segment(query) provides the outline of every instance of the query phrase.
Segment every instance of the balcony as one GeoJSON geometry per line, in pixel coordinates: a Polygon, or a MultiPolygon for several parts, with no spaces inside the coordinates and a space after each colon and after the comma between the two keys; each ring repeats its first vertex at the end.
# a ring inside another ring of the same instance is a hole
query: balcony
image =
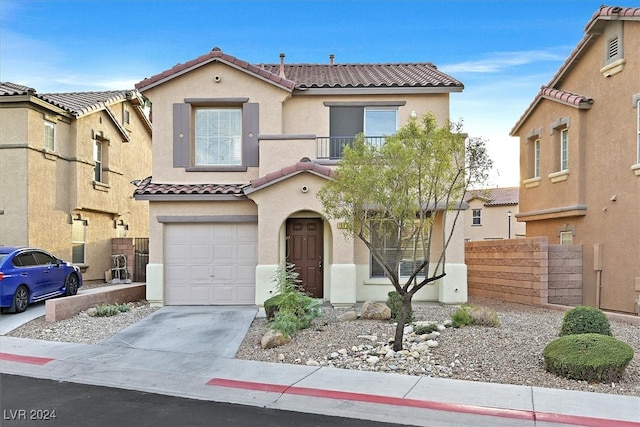
{"type": "MultiPolygon", "coordinates": [[[[338,160],[342,158],[342,153],[345,146],[352,146],[356,138],[355,137],[334,136],[330,137],[316,137],[317,145],[317,159],[328,160],[338,160]]],[[[379,148],[385,143],[386,137],[382,136],[367,136],[366,140],[368,144],[373,145],[379,148]]]]}

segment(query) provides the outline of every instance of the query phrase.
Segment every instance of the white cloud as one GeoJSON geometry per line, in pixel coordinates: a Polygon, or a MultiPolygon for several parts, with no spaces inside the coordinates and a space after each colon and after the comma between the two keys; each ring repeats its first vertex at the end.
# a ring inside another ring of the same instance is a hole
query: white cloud
{"type": "Polygon", "coordinates": [[[561,51],[563,54],[542,50],[505,52],[496,52],[488,55],[491,56],[482,59],[451,64],[442,64],[437,67],[445,73],[459,74],[466,73],[498,73],[512,68],[535,63],[546,62],[555,62],[562,61],[567,57],[564,55],[565,49],[554,49],[554,51],[561,51]]]}

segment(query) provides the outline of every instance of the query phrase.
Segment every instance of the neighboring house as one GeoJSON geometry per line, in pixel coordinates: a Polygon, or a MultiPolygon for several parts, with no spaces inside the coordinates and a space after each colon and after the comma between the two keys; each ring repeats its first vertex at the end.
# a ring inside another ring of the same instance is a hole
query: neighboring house
{"type": "Polygon", "coordinates": [[[511,135],[520,138],[520,164],[521,176],[519,221],[526,221],[527,237],[547,236],[549,243],[578,244],[583,246],[583,303],[621,312],[636,312],[640,288],[640,9],[602,6],[587,23],[584,36],[548,84],[543,87],[511,131],[511,135]]]}
{"type": "Polygon", "coordinates": [[[148,203],[133,200],[134,187],[131,182],[149,175],[151,168],[151,124],[143,112],[141,95],[134,91],[115,91],[41,94],[28,87],[6,82],[0,84],[0,244],[41,247],[81,267],[85,280],[105,280],[105,272],[111,268],[111,239],[118,237],[148,237],[148,203]]]}
{"type": "MultiPolygon", "coordinates": [[[[429,63],[393,64],[337,64],[331,55],[327,64],[285,64],[283,54],[279,65],[254,65],[214,48],[211,52],[142,81],[135,86],[152,102],[154,122],[153,175],[139,185],[134,197],[150,202],[150,263],[147,269],[147,296],[151,302],[170,305],[197,304],[261,304],[274,293],[273,274],[285,260],[296,264],[306,291],[335,305],[347,305],[370,299],[384,301],[392,288],[360,240],[345,237],[339,221],[327,221],[316,194],[331,176],[344,144],[352,142],[356,134],[364,132],[372,144],[379,144],[413,116],[432,111],[442,124],[449,118],[449,94],[462,91],[464,86],[429,63]]],[[[415,299],[466,302],[466,267],[464,263],[463,226],[458,227],[448,252],[448,276],[417,294],[415,299]]]]}
{"type": "Polygon", "coordinates": [[[524,223],[516,221],[516,214],[518,213],[519,193],[519,187],[508,187],[504,188],[493,188],[468,191],[464,200],[469,205],[465,212],[465,241],[493,240],[517,238],[522,238],[526,235],[524,223]]]}

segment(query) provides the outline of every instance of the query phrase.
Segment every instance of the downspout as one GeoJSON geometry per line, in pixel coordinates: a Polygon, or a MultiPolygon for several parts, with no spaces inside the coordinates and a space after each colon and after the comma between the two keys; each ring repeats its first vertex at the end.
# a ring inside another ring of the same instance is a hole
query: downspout
{"type": "Polygon", "coordinates": [[[603,251],[602,244],[594,244],[594,269],[596,272],[596,303],[595,305],[599,310],[600,306],[601,292],[602,284],[603,256],[603,251]]]}

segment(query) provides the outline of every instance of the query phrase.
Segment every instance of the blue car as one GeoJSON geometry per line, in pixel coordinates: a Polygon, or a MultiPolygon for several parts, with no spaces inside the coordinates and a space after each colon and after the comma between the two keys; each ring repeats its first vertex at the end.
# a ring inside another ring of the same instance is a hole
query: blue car
{"type": "Polygon", "coordinates": [[[41,249],[24,247],[18,247],[0,246],[0,307],[4,310],[17,313],[26,311],[28,304],[63,295],[75,295],[82,284],[82,276],[78,267],[64,261],[41,249]]]}

